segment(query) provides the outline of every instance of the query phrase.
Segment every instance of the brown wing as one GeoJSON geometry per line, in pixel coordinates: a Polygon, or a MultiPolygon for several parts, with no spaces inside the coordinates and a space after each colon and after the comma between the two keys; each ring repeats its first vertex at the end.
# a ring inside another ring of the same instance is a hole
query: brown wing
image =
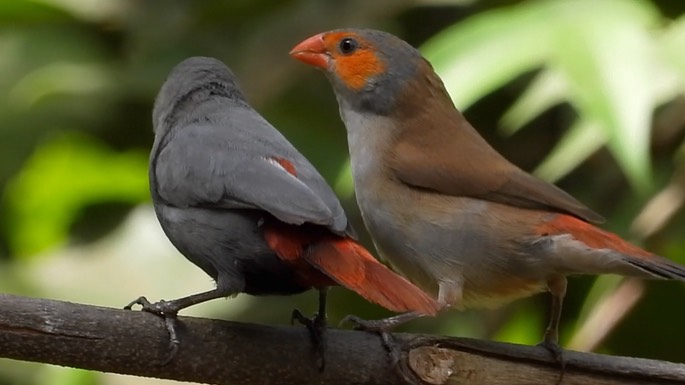
{"type": "MultiPolygon", "coordinates": [[[[552,184],[528,174],[509,162],[493,149],[476,131],[453,105],[450,99],[435,93],[423,94],[425,102],[424,109],[417,113],[417,109],[413,109],[411,114],[402,114],[401,124],[411,125],[412,129],[404,129],[398,137],[390,157],[390,166],[399,180],[409,185],[450,195],[476,198],[525,208],[555,211],[569,214],[589,222],[604,222],[603,218],[562,190],[552,184]]],[[[417,92],[407,93],[415,96],[421,87],[412,87],[417,92]]],[[[432,86],[436,86],[435,79],[431,79],[432,86]]]]}

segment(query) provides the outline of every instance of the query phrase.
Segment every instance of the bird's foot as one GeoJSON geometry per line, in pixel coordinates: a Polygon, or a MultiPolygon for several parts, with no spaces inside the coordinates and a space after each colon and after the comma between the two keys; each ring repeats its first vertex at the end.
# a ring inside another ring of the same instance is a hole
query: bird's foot
{"type": "Polygon", "coordinates": [[[353,315],[347,315],[340,321],[340,325],[347,323],[353,324],[353,329],[378,334],[381,339],[383,347],[387,350],[394,366],[396,364],[401,360],[401,350],[390,332],[390,330],[401,323],[397,319],[398,316],[375,320],[365,320],[353,315]]]}
{"type": "Polygon", "coordinates": [[[376,320],[365,320],[353,315],[349,315],[343,318],[340,323],[341,324],[348,322],[354,324],[354,330],[362,330],[372,332],[388,331],[393,328],[423,316],[423,314],[416,312],[407,312],[401,314],[376,320]]]}
{"type": "Polygon", "coordinates": [[[164,366],[173,360],[177,353],[179,348],[180,342],[177,331],[178,327],[177,314],[179,310],[174,301],[167,301],[161,300],[154,303],[149,302],[146,297],[141,296],[124,307],[125,310],[132,310],[134,305],[140,305],[143,311],[151,313],[163,318],[165,325],[165,327],[169,335],[169,351],[166,358],[160,363],[160,366],[164,366]]]}
{"type": "Polygon", "coordinates": [[[169,301],[161,300],[157,302],[153,303],[149,302],[145,296],[141,296],[123,308],[127,310],[132,310],[133,306],[138,305],[142,306],[142,311],[149,312],[161,316],[171,315],[175,316],[182,307],[179,307],[176,301],[169,301]]]}
{"type": "Polygon", "coordinates": [[[304,316],[298,309],[294,309],[291,316],[291,325],[296,321],[305,326],[309,332],[316,355],[317,363],[317,367],[321,373],[325,367],[325,354],[326,346],[325,333],[327,326],[326,314],[317,313],[311,318],[304,316]]]}
{"type": "Polygon", "coordinates": [[[564,349],[555,341],[546,338],[537,345],[544,348],[552,355],[553,358],[559,366],[560,372],[559,376],[557,380],[556,385],[562,384],[561,383],[565,373],[566,367],[566,361],[564,355],[564,349]]]}

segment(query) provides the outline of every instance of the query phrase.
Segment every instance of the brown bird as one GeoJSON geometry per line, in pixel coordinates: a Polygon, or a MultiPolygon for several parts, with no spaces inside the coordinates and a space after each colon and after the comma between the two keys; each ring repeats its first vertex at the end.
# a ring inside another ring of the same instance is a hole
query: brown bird
{"type": "MultiPolygon", "coordinates": [[[[381,257],[423,289],[437,296],[439,302],[455,308],[492,307],[546,290],[552,294],[551,316],[542,343],[560,358],[558,327],[568,275],[609,273],[645,278],[685,280],[685,267],[635,246],[591,224],[602,222],[603,218],[560,189],[523,171],[505,159],[486,142],[456,108],[430,63],[412,46],[391,34],[373,30],[345,29],[321,33],[298,44],[290,53],[296,59],[324,70],[333,87],[347,132],[356,196],[364,221],[381,257]]],[[[414,318],[416,313],[389,319],[390,324],[414,318]]]]}

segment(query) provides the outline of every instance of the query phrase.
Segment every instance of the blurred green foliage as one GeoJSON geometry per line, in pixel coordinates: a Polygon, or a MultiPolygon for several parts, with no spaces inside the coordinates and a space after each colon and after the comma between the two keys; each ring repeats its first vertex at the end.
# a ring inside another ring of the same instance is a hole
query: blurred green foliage
{"type": "MultiPolygon", "coordinates": [[[[420,47],[442,76],[456,103],[486,138],[511,161],[557,183],[609,219],[606,227],[685,264],[685,173],[685,50],[685,3],[673,0],[403,1],[235,0],[213,1],[152,0],[8,0],[0,5],[0,291],[120,307],[139,294],[166,299],[208,289],[211,280],[173,251],[160,232],[147,201],[147,156],[152,140],[150,117],[153,98],[172,65],[192,55],[214,56],[226,62],[237,75],[252,104],[299,148],[334,186],[359,230],[363,229],[353,197],[344,131],[330,87],[322,76],[286,57],[290,48],[305,37],[329,29],[352,26],[385,29],[420,47]]],[[[562,341],[578,348],[685,362],[683,285],[676,283],[627,284],[613,277],[572,279],[562,325],[562,341]],[[596,317],[606,317],[605,329],[593,326],[596,317]],[[638,293],[635,306],[623,292],[638,293]],[[619,313],[616,324],[608,320],[619,313]]],[[[542,295],[493,311],[455,312],[409,324],[405,330],[536,343],[546,322],[548,297],[542,295]]],[[[255,322],[287,323],[292,306],[314,311],[316,294],[308,293],[290,298],[255,298],[244,296],[194,308],[187,313],[255,322]]],[[[93,384],[105,382],[104,375],[0,360],[0,384],[93,384]]],[[[333,289],[330,302],[332,324],[349,312],[371,319],[389,314],[341,289],[333,289]]],[[[108,376],[106,383],[133,382],[131,378],[108,376]]]]}
{"type": "Polygon", "coordinates": [[[7,187],[6,193],[8,209],[8,237],[15,256],[29,256],[59,244],[69,238],[70,227],[75,221],[80,210],[85,206],[96,203],[112,201],[120,201],[133,204],[139,203],[148,199],[147,185],[147,155],[138,150],[116,153],[86,137],[69,134],[50,139],[46,144],[39,145],[33,154],[25,163],[21,171],[7,187]]]}
{"type": "Polygon", "coordinates": [[[659,24],[661,16],[653,4],[645,1],[621,0],[537,1],[480,15],[443,31],[426,45],[425,51],[445,80],[457,104],[464,109],[486,94],[528,71],[540,69],[531,85],[503,118],[504,125],[511,134],[549,108],[564,102],[569,103],[578,112],[578,119],[539,171],[546,178],[556,180],[572,170],[604,144],[608,146],[636,190],[645,194],[652,186],[649,152],[652,113],[655,107],[683,91],[683,80],[680,59],[682,46],[673,42],[681,33],[682,23],[659,24]]]}

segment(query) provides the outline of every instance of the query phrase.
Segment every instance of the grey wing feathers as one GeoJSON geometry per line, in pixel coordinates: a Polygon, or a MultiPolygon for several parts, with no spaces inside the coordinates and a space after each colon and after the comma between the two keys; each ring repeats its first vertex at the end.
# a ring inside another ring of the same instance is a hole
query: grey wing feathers
{"type": "Polygon", "coordinates": [[[333,221],[331,227],[333,231],[340,235],[344,234],[356,239],[356,234],[348,220],[339,200],[337,196],[330,186],[307,159],[297,151],[288,143],[292,149],[293,153],[290,159],[298,173],[297,178],[309,187],[316,195],[331,211],[333,221]]]}
{"type": "Polygon", "coordinates": [[[323,179],[309,163],[272,127],[267,127],[273,131],[263,138],[259,136],[265,121],[254,121],[254,115],[249,121],[249,127],[224,127],[231,121],[221,121],[191,124],[175,132],[173,137],[159,152],[155,170],[156,187],[159,197],[176,206],[198,206],[230,209],[251,208],[264,210],[286,223],[301,224],[306,222],[327,226],[336,233],[344,233],[347,225],[347,219],[337,199],[323,179]],[[287,156],[283,152],[295,157],[293,162],[298,173],[297,178],[269,157],[287,156]]]}

